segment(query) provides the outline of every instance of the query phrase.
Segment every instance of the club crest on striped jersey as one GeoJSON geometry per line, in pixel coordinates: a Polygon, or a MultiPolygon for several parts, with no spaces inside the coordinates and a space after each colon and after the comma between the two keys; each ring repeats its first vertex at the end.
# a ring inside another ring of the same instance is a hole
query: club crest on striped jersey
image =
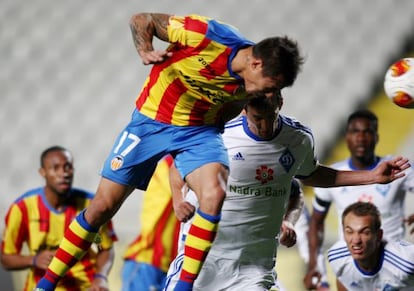
{"type": "Polygon", "coordinates": [[[123,157],[118,155],[119,156],[114,157],[111,161],[110,165],[112,170],[115,171],[122,167],[123,163],[124,162],[123,157]]]}

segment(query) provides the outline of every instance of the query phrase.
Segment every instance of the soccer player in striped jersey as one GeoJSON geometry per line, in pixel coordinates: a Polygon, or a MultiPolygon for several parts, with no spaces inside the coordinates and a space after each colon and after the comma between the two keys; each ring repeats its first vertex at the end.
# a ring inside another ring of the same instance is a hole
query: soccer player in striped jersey
{"type": "Polygon", "coordinates": [[[140,226],[141,230],[137,237],[129,244],[124,254],[124,264],[122,270],[122,291],[159,291],[163,288],[167,271],[171,262],[175,257],[177,253],[178,236],[180,227],[180,223],[175,215],[172,204],[172,198],[169,180],[169,172],[174,160],[169,154],[159,162],[146,191],[143,197],[142,207],[140,213],[140,226]]]}
{"type": "Polygon", "coordinates": [[[212,243],[220,217],[221,208],[225,195],[225,188],[228,172],[228,157],[220,134],[223,126],[222,111],[224,107],[231,108],[239,101],[249,98],[246,93],[278,91],[293,84],[303,62],[296,42],[287,37],[270,37],[256,43],[246,39],[232,26],[210,18],[197,15],[182,16],[152,13],[139,13],[131,18],[130,25],[136,49],[144,64],[152,64],[152,68],[136,100],[132,119],[119,136],[104,165],[96,194],[90,205],[73,223],[74,232],[68,232],[44,276],[37,286],[40,290],[53,290],[56,284],[78,258],[82,257],[100,226],[111,218],[134,189],[146,189],[158,161],[167,154],[171,154],[180,173],[199,198],[200,208],[196,215],[191,232],[194,239],[201,238],[196,251],[186,249],[185,271],[176,290],[190,290],[212,243]],[[170,44],[166,50],[156,50],[153,46],[153,36],[170,44]]]}
{"type": "Polygon", "coordinates": [[[351,290],[356,291],[361,290],[381,290],[385,291],[400,290],[414,290],[414,245],[404,240],[391,240],[387,241],[383,239],[383,231],[381,227],[381,221],[379,209],[374,204],[367,202],[357,202],[348,206],[342,214],[342,228],[344,240],[340,240],[329,249],[328,254],[328,260],[337,279],[337,285],[338,291],[351,290]]]}
{"type": "MultiPolygon", "coordinates": [[[[32,291],[45,272],[63,237],[65,230],[76,216],[88,205],[93,195],[85,190],[72,187],[74,170],[72,154],[65,148],[58,146],[53,146],[43,151],[41,155],[39,173],[45,180],[45,186],[28,191],[17,199],[10,207],[5,219],[5,228],[2,239],[1,254],[1,263],[7,270],[18,270],[29,269],[23,290],[32,291]],[[24,243],[28,249],[28,255],[23,252],[24,243]]],[[[96,247],[87,249],[86,255],[70,269],[57,286],[57,290],[108,290],[107,276],[113,263],[113,243],[117,238],[112,227],[110,220],[99,230],[99,241],[92,240],[96,247]]]]}

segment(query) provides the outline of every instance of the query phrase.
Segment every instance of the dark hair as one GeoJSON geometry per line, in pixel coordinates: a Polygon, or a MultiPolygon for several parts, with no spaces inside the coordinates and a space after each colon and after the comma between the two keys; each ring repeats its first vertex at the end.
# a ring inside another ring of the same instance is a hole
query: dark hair
{"type": "Polygon", "coordinates": [[[344,220],[346,216],[350,213],[352,213],[357,216],[370,216],[372,219],[372,224],[373,230],[378,231],[381,227],[381,220],[380,213],[378,209],[374,204],[367,202],[356,202],[346,207],[342,214],[342,225],[344,222],[344,220]]]}
{"type": "Polygon", "coordinates": [[[248,101],[245,105],[244,108],[246,111],[248,106],[250,106],[259,110],[271,108],[273,110],[281,106],[283,102],[283,98],[279,90],[274,92],[272,92],[272,96],[267,96],[261,93],[254,94],[248,101]]]}
{"type": "Polygon", "coordinates": [[[297,42],[286,36],[282,37],[275,37],[267,38],[254,45],[252,53],[254,57],[263,60],[263,75],[269,77],[275,77],[280,74],[283,76],[283,87],[287,87],[292,85],[301,69],[302,64],[304,63],[304,59],[300,54],[297,42]]]}
{"type": "Polygon", "coordinates": [[[347,122],[347,128],[351,122],[355,119],[356,119],[360,118],[369,120],[373,126],[376,132],[378,129],[378,119],[376,115],[371,111],[366,109],[361,109],[363,110],[358,110],[349,115],[347,122]]]}
{"type": "Polygon", "coordinates": [[[52,152],[58,151],[65,152],[65,151],[67,152],[69,151],[65,148],[61,146],[59,146],[55,145],[57,146],[52,146],[44,150],[41,154],[40,159],[40,164],[42,168],[44,165],[44,161],[47,155],[52,152]]]}

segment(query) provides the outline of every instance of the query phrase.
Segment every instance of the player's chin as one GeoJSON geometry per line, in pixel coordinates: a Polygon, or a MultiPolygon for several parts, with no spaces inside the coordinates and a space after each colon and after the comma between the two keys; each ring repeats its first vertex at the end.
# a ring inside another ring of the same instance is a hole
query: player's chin
{"type": "Polygon", "coordinates": [[[260,89],[256,84],[248,82],[245,82],[245,88],[244,88],[247,93],[253,95],[258,95],[262,94],[263,90],[260,89]]]}
{"type": "Polygon", "coordinates": [[[360,260],[365,258],[365,256],[364,252],[360,251],[353,251],[352,250],[351,255],[354,260],[360,260]]]}
{"type": "Polygon", "coordinates": [[[64,195],[68,194],[69,190],[70,192],[71,186],[72,185],[63,183],[56,186],[56,192],[60,194],[60,195],[64,195]]]}
{"type": "Polygon", "coordinates": [[[259,132],[259,136],[263,139],[271,139],[273,136],[273,132],[259,132]]]}

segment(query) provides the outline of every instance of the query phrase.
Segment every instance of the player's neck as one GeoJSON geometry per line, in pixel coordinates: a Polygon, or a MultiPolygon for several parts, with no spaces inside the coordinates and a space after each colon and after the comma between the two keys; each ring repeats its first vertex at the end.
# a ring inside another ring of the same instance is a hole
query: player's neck
{"type": "Polygon", "coordinates": [[[68,198],[68,195],[60,194],[57,193],[47,187],[45,187],[45,196],[50,206],[59,211],[61,210],[66,206],[68,198]]]}
{"type": "Polygon", "coordinates": [[[243,78],[243,73],[248,63],[248,59],[251,58],[252,51],[252,47],[246,47],[248,48],[241,49],[237,52],[231,63],[231,68],[233,72],[237,74],[241,77],[243,78]]]}
{"type": "Polygon", "coordinates": [[[351,157],[350,160],[350,165],[352,169],[359,170],[368,170],[374,168],[377,164],[380,158],[378,156],[374,155],[373,155],[369,157],[351,157]]]}
{"type": "Polygon", "coordinates": [[[358,260],[356,262],[359,268],[365,272],[370,273],[376,273],[380,268],[381,267],[382,253],[384,249],[384,244],[382,241],[380,244],[372,254],[368,257],[366,259],[358,260]]]}

